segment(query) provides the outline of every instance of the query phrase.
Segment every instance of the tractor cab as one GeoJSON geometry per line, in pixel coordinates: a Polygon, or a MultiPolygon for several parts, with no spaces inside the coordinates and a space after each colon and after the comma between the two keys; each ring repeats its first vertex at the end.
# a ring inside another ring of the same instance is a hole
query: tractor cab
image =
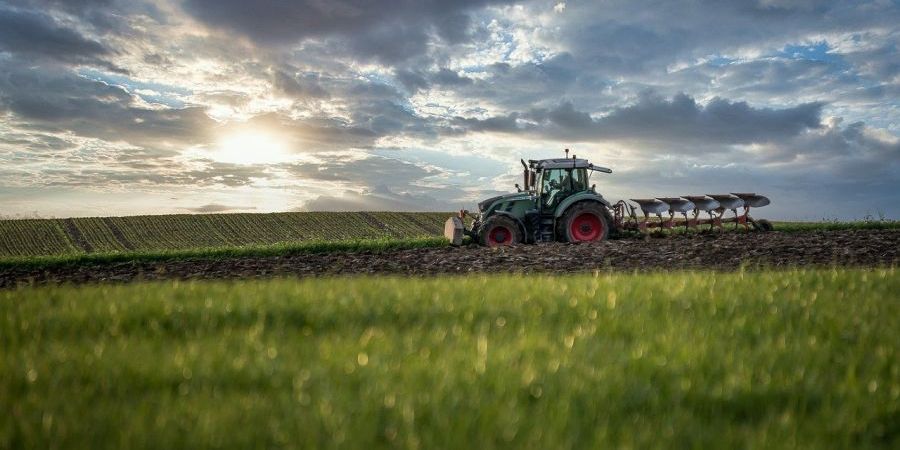
{"type": "Polygon", "coordinates": [[[572,195],[591,190],[588,181],[588,168],[592,166],[586,160],[562,159],[539,160],[534,164],[535,170],[540,177],[540,181],[534,187],[537,199],[537,207],[542,213],[547,214],[553,213],[563,200],[572,195]]]}
{"type": "Polygon", "coordinates": [[[464,233],[483,244],[491,246],[553,241],[577,242],[603,240],[610,233],[612,219],[609,212],[610,204],[589,184],[589,171],[611,173],[610,169],[593,165],[585,159],[570,157],[564,158],[522,161],[524,186],[516,185],[518,192],[493,197],[478,203],[478,213],[472,214],[473,219],[471,231],[465,229],[463,219],[468,212],[462,210],[459,216],[450,218],[445,225],[445,235],[454,243],[460,242],[464,233]]]}

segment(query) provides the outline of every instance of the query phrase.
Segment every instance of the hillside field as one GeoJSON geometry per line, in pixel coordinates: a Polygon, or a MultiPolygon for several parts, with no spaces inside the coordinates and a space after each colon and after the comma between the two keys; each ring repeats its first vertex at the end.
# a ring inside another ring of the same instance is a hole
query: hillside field
{"type": "Polygon", "coordinates": [[[134,253],[286,244],[308,242],[361,240],[394,240],[441,236],[447,213],[375,212],[296,212],[284,213],[193,214],[59,219],[30,219],[0,220],[0,257],[61,256],[119,252],[134,253]]]}
{"type": "Polygon", "coordinates": [[[893,268],[846,269],[543,276],[488,275],[423,278],[365,277],[177,282],[23,288],[0,292],[0,448],[445,448],[449,449],[532,448],[898,448],[900,437],[900,276],[893,268]]]}

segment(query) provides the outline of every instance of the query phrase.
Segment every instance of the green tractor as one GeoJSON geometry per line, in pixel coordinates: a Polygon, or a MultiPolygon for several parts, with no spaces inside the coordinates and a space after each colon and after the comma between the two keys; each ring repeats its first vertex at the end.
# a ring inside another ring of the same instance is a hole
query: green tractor
{"type": "Polygon", "coordinates": [[[516,186],[519,192],[490,198],[478,203],[478,213],[471,214],[463,209],[458,216],[450,217],[445,226],[445,235],[455,245],[461,244],[464,235],[470,236],[474,241],[487,246],[497,246],[554,241],[575,242],[601,241],[607,238],[614,223],[610,213],[612,206],[589,182],[589,173],[594,172],[612,173],[610,169],[593,165],[586,160],[575,157],[569,158],[567,149],[565,158],[521,161],[524,168],[523,179],[524,187],[516,186]],[[464,220],[467,215],[473,217],[472,227],[466,230],[464,220]]]}
{"type": "Polygon", "coordinates": [[[634,204],[621,200],[611,205],[589,182],[590,172],[613,173],[610,169],[593,165],[584,159],[570,158],[566,148],[566,158],[522,161],[524,188],[517,184],[518,192],[490,198],[478,203],[478,212],[473,214],[463,210],[458,215],[448,219],[445,225],[445,235],[453,245],[460,245],[466,235],[482,245],[497,246],[555,241],[572,242],[604,241],[613,232],[625,231],[643,233],[670,231],[725,231],[725,224],[733,224],[733,229],[772,231],[772,224],[764,219],[757,220],[750,216],[750,210],[768,205],[770,201],[767,197],[750,192],[737,193],[675,196],[629,199],[634,204]],[[474,219],[470,229],[464,228],[467,215],[474,219]],[[733,217],[724,217],[727,211],[733,212],[733,217]],[[709,218],[700,218],[703,213],[708,214],[709,218]],[[638,212],[643,212],[643,218],[638,217],[638,212]]]}

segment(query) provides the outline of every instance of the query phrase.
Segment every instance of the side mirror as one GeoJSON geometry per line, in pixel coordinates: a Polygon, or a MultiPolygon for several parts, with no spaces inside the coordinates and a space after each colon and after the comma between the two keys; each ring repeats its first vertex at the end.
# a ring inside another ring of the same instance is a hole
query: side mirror
{"type": "Polygon", "coordinates": [[[519,184],[517,183],[516,182],[515,186],[518,192],[522,192],[522,191],[519,184]]]}
{"type": "Polygon", "coordinates": [[[596,184],[594,184],[591,186],[591,190],[595,192],[596,194],[596,184]]]}

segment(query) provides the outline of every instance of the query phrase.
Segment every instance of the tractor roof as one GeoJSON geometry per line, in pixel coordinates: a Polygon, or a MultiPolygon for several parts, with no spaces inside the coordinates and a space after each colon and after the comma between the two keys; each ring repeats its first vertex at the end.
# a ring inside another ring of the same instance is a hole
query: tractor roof
{"type": "Polygon", "coordinates": [[[565,158],[558,158],[554,159],[534,160],[528,161],[533,164],[533,167],[540,170],[554,169],[583,168],[600,171],[607,173],[611,173],[611,170],[603,167],[593,165],[585,159],[565,158]]]}

